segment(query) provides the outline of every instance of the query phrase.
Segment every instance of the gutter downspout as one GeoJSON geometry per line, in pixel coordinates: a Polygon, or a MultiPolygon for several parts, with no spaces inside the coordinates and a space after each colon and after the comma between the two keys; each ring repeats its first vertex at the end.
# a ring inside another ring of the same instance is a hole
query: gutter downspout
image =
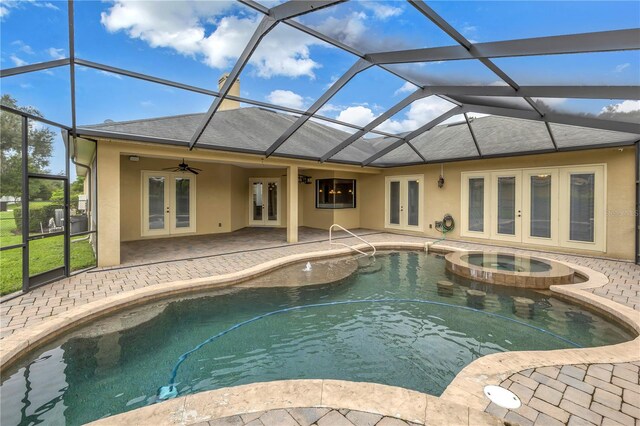
{"type": "Polygon", "coordinates": [[[92,190],[91,175],[91,170],[90,166],[77,162],[75,158],[77,151],[77,140],[75,136],[73,138],[74,155],[70,157],[71,162],[75,165],[86,169],[87,170],[88,188],[88,195],[87,210],[91,213],[93,213],[92,208],[92,202],[93,200],[91,190],[92,190]]]}

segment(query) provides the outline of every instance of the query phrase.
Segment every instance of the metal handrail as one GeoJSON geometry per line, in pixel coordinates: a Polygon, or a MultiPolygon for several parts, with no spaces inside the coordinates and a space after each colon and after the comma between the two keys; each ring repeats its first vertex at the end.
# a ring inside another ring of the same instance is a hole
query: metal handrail
{"type": "Polygon", "coordinates": [[[363,255],[373,257],[376,253],[376,249],[374,245],[357,235],[346,229],[338,224],[332,224],[329,230],[329,241],[330,245],[341,245],[349,248],[363,255]],[[345,232],[356,238],[369,246],[373,249],[373,253],[366,253],[352,246],[350,246],[344,243],[338,242],[334,242],[333,239],[332,234],[334,227],[336,227],[345,232]]]}

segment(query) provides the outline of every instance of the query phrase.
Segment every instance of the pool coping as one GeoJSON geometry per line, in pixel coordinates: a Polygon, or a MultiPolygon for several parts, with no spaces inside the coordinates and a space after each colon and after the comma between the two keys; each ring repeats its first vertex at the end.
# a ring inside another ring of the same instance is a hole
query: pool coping
{"type": "MultiPolygon", "coordinates": [[[[605,275],[589,268],[565,262],[553,260],[571,267],[589,279],[584,283],[551,286],[549,290],[580,305],[597,310],[637,333],[636,339],[620,344],[591,348],[536,351],[507,352],[483,356],[465,367],[446,388],[440,399],[470,407],[476,410],[484,410],[489,403],[482,391],[484,386],[490,384],[498,385],[513,373],[534,367],[582,363],[604,363],[638,361],[640,357],[637,350],[640,345],[640,313],[621,304],[596,295],[586,290],[602,286],[610,282],[605,275]]],[[[353,249],[341,248],[291,255],[259,264],[241,271],[223,275],[157,284],[104,298],[59,314],[41,323],[19,331],[0,341],[0,370],[6,370],[24,356],[76,328],[118,311],[170,297],[228,287],[268,273],[297,262],[346,256],[354,254],[353,249]]],[[[388,249],[418,250],[443,254],[468,250],[437,243],[382,242],[373,244],[378,249],[388,249]]],[[[360,244],[352,246],[363,251],[369,249],[367,244],[360,244]]],[[[547,260],[544,256],[535,256],[542,259],[547,260]]]]}
{"type": "Polygon", "coordinates": [[[397,418],[407,421],[421,424],[490,425],[504,425],[503,421],[489,414],[427,394],[398,387],[373,383],[323,379],[302,379],[265,382],[242,385],[188,395],[94,421],[89,425],[102,426],[130,424],[143,425],[175,424],[188,425],[233,416],[279,409],[320,407],[325,408],[354,410],[397,418]]]}

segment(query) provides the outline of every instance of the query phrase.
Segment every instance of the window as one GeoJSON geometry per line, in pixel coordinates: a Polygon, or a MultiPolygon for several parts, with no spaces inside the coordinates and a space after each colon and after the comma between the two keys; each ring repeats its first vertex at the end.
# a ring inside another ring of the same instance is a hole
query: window
{"type": "Polygon", "coordinates": [[[468,224],[468,231],[484,232],[484,178],[479,177],[468,179],[469,190],[468,205],[468,215],[469,219],[468,224]]]}
{"type": "Polygon", "coordinates": [[[316,208],[321,209],[331,209],[356,208],[356,181],[352,179],[316,179],[316,208]]]}
{"type": "Polygon", "coordinates": [[[595,177],[594,173],[583,174],[570,174],[570,240],[590,242],[594,242],[594,192],[595,184],[594,186],[595,177]]]}

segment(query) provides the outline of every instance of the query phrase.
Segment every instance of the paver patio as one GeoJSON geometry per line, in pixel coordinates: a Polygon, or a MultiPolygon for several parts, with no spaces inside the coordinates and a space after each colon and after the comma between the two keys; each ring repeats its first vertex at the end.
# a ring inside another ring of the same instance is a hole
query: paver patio
{"type": "Polygon", "coordinates": [[[417,424],[399,419],[361,411],[343,409],[339,410],[313,407],[305,408],[279,409],[233,416],[195,424],[199,426],[411,426],[417,424]]]}
{"type": "MultiPolygon", "coordinates": [[[[163,240],[136,241],[122,244],[123,264],[116,268],[98,268],[31,291],[0,304],[1,326],[1,339],[20,329],[66,311],[73,307],[115,294],[160,283],[219,275],[234,272],[291,254],[330,249],[326,231],[304,228],[300,228],[300,243],[286,245],[286,229],[246,228],[231,234],[163,240]]],[[[640,383],[638,379],[640,352],[637,363],[550,366],[519,372],[505,380],[502,385],[514,391],[523,400],[523,407],[515,411],[509,411],[488,403],[486,411],[508,421],[523,424],[619,424],[640,425],[640,383]]],[[[629,262],[557,253],[547,253],[509,248],[510,252],[541,256],[589,267],[606,275],[610,279],[607,285],[591,290],[595,294],[628,306],[640,312],[640,267],[629,262]]],[[[426,242],[434,240],[422,237],[395,234],[360,229],[355,232],[372,242],[426,242]]],[[[470,249],[498,251],[500,247],[463,242],[447,241],[447,245],[470,249]]],[[[359,241],[340,233],[341,242],[355,244],[359,241]]],[[[336,415],[347,419],[346,414],[335,411],[336,415]]]]}

